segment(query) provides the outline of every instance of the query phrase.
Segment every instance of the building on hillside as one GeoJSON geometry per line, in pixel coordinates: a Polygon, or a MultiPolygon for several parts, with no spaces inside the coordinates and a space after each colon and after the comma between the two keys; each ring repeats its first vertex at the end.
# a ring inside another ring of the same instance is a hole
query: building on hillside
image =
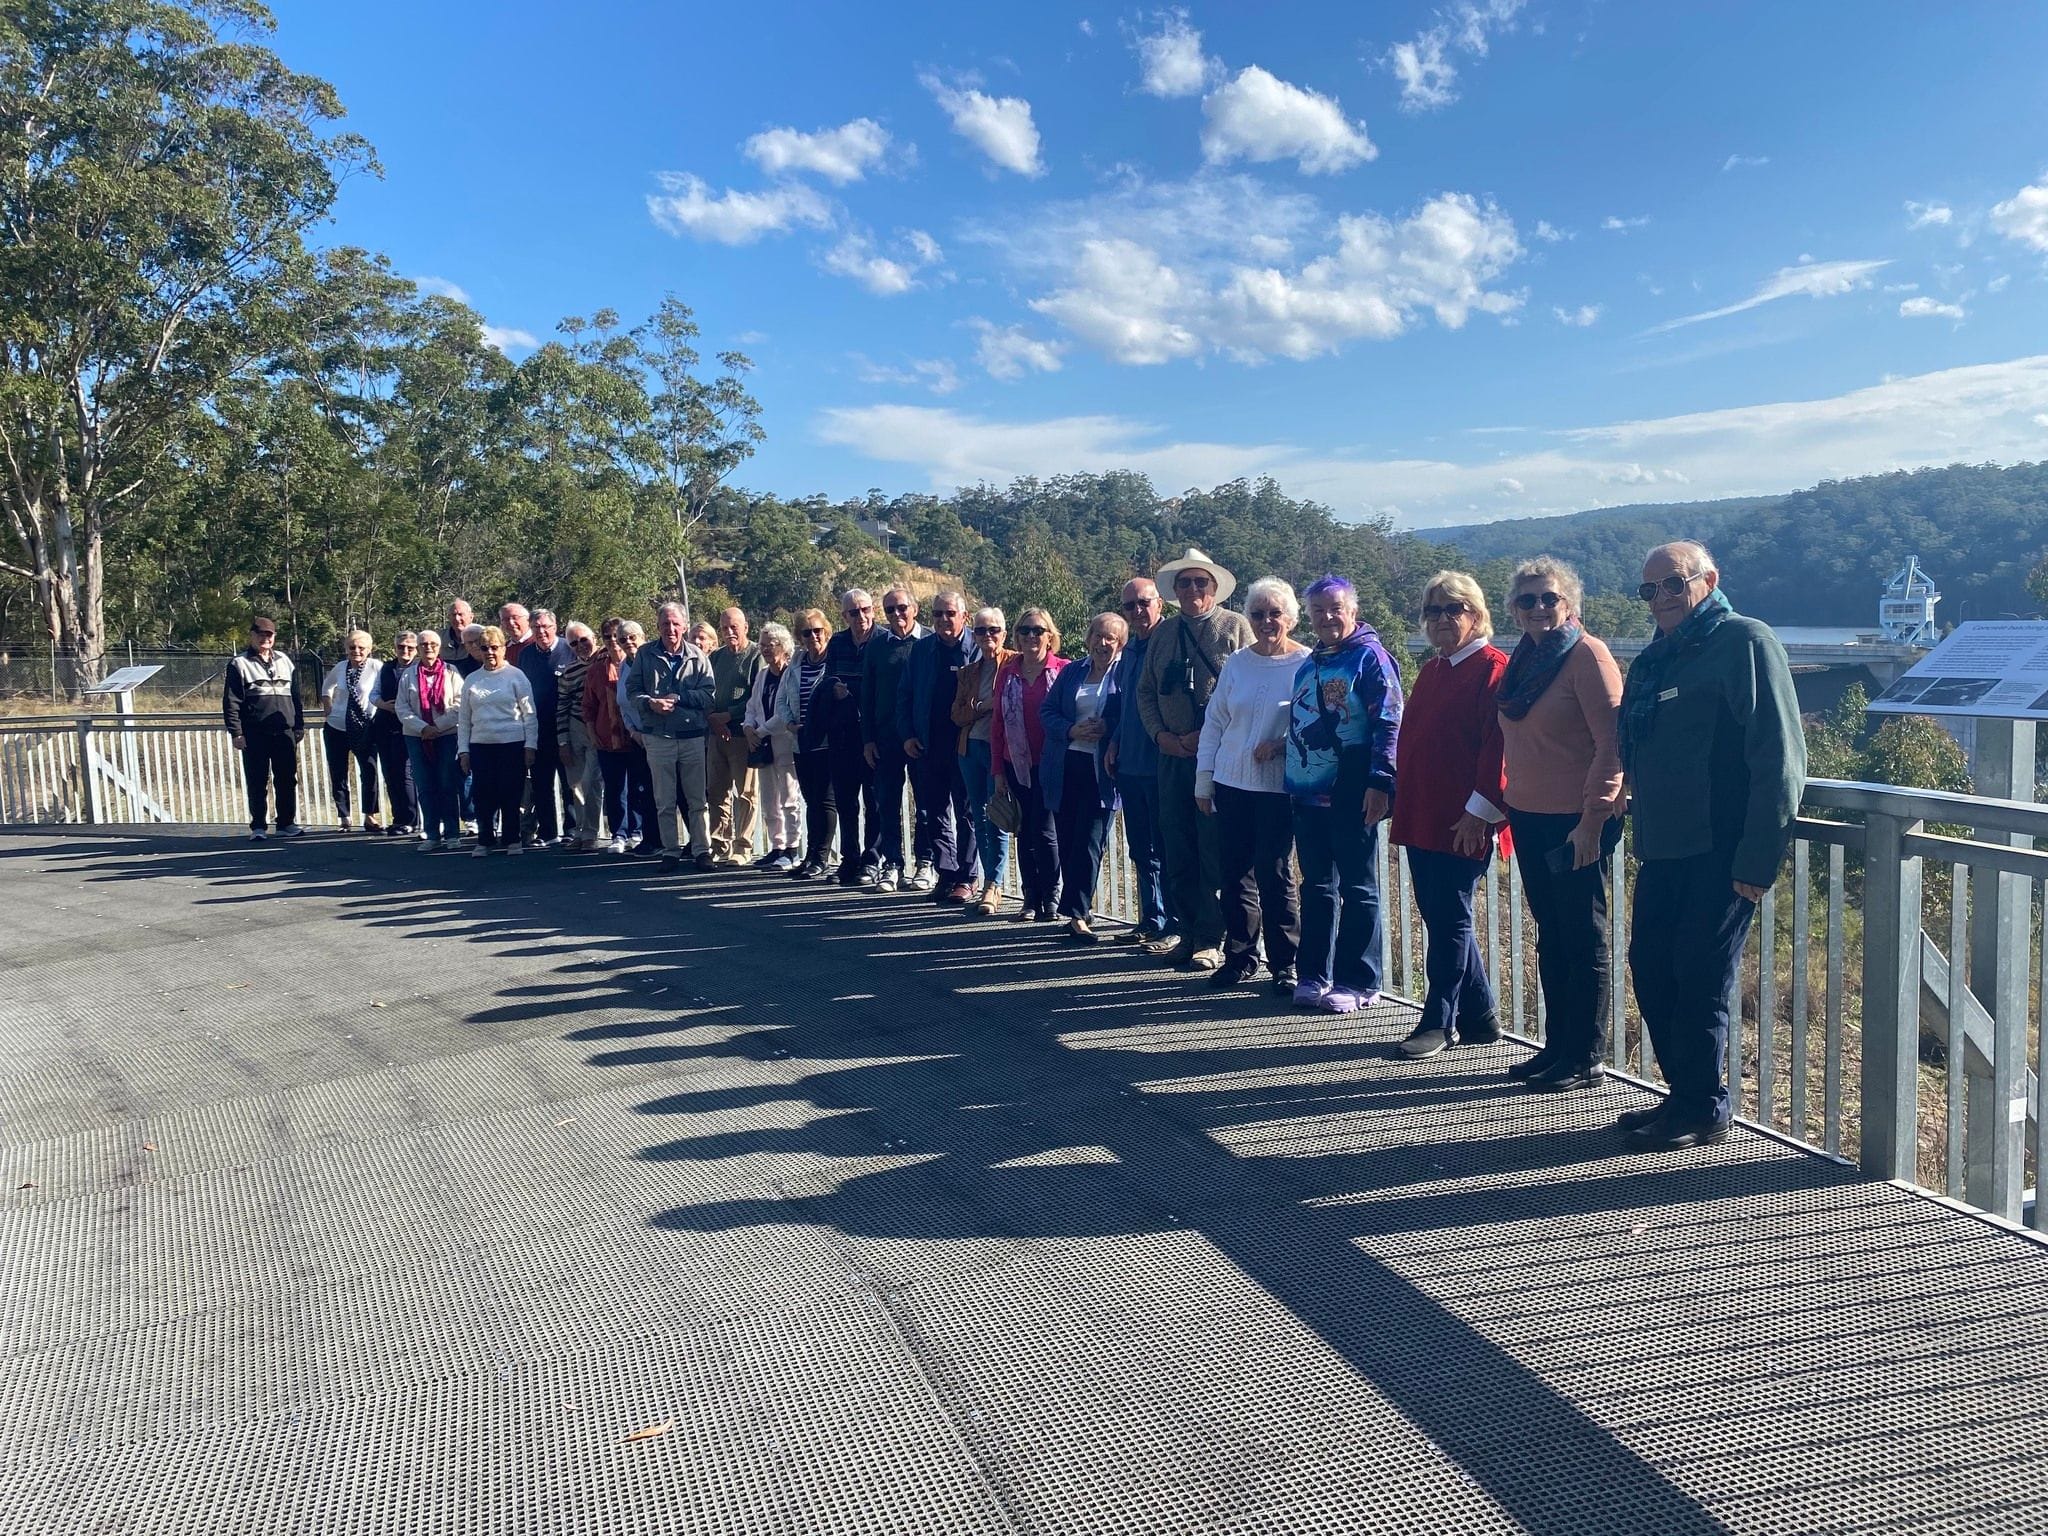
{"type": "Polygon", "coordinates": [[[1935,609],[1941,598],[1931,579],[1921,571],[1915,555],[1909,555],[1903,567],[1893,576],[1879,596],[1879,633],[1886,642],[1904,645],[1932,646],[1939,638],[1935,620],[1935,609]]]}

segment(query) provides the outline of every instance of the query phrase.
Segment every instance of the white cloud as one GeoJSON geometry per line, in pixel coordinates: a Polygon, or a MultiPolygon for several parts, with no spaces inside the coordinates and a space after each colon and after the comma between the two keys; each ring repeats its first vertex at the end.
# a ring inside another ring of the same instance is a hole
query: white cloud
{"type": "Polygon", "coordinates": [[[1523,253],[1511,220],[1497,208],[1461,194],[1442,194],[1399,223],[1375,214],[1340,217],[1335,248],[1292,270],[1235,259],[1211,261],[1199,246],[1184,253],[1169,240],[1150,245],[1125,236],[1086,239],[1062,286],[1031,306],[1120,363],[1153,364],[1218,350],[1248,362],[1276,356],[1299,360],[1333,352],[1356,339],[1382,340],[1401,334],[1427,312],[1448,329],[1460,328],[1474,311],[1505,317],[1521,306],[1521,296],[1488,287],[1523,253]],[[1174,254],[1171,266],[1158,252],[1161,247],[1174,254]]]}
{"type": "Polygon", "coordinates": [[[828,410],[813,426],[818,438],[872,460],[916,467],[939,489],[988,480],[1003,484],[1018,475],[1125,468],[1148,474],[1163,491],[1214,485],[1243,476],[1271,474],[1296,496],[1310,496],[1353,514],[1396,505],[1414,527],[1499,515],[1501,481],[1512,478],[1526,489],[1516,512],[1570,509],[1643,500],[1643,487],[1682,486],[1687,500],[1784,491],[1829,479],[1956,462],[2011,462],[2040,457],[2048,424],[2048,355],[1891,380],[1828,398],[1773,403],[1530,435],[1527,448],[1505,460],[1487,455],[1471,461],[1330,456],[1285,443],[1178,442],[1150,422],[1110,414],[1003,423],[942,408],[895,406],[828,410]]]}
{"type": "Polygon", "coordinates": [[[1526,487],[1522,481],[1510,476],[1503,476],[1496,483],[1498,489],[1506,494],[1520,495],[1525,493],[1526,487]]]}
{"type": "Polygon", "coordinates": [[[774,127],[750,137],[743,146],[743,152],[772,177],[793,172],[810,172],[842,185],[862,180],[869,170],[881,164],[890,149],[891,135],[872,119],[862,117],[835,128],[804,133],[790,127],[774,127]]]}
{"type": "Polygon", "coordinates": [[[1062,366],[1063,345],[1032,337],[1020,326],[998,326],[982,317],[974,317],[967,323],[978,332],[977,361],[991,377],[1006,381],[1018,379],[1028,372],[1058,372],[1062,366]]]}
{"type": "Polygon", "coordinates": [[[411,279],[417,288],[426,293],[443,297],[466,306],[472,302],[469,294],[457,284],[447,279],[435,276],[421,276],[411,279]]]}
{"type": "Polygon", "coordinates": [[[1078,29],[1084,37],[1094,37],[1094,27],[1092,21],[1086,18],[1081,18],[1078,23],[1078,29]]]}
{"type": "Polygon", "coordinates": [[[1535,237],[1548,243],[1557,243],[1574,238],[1571,234],[1561,230],[1547,221],[1538,219],[1533,232],[1535,237]]]}
{"type": "Polygon", "coordinates": [[[538,339],[531,333],[516,327],[500,326],[487,323],[481,328],[485,344],[501,352],[507,352],[513,348],[532,349],[539,345],[538,339]]]}
{"type": "Polygon", "coordinates": [[[1769,156],[1747,156],[1739,154],[1729,154],[1721,168],[1723,173],[1739,168],[1764,166],[1770,163],[1769,156]]]}
{"type": "Polygon", "coordinates": [[[858,354],[853,354],[860,382],[870,384],[925,388],[935,395],[945,395],[955,392],[962,383],[955,365],[947,359],[911,359],[901,367],[878,364],[858,354]]]}
{"type": "Polygon", "coordinates": [[[1458,67],[1452,55],[1457,50],[1476,58],[1487,56],[1490,47],[1489,32],[1510,30],[1526,0],[1461,0],[1437,13],[1432,25],[1410,40],[1394,44],[1381,61],[1392,70],[1401,86],[1403,110],[1414,112],[1441,109],[1458,99],[1458,67]]]}
{"type": "Polygon", "coordinates": [[[1942,302],[1927,296],[1916,296],[1902,301],[1899,306],[1899,315],[1904,318],[1946,318],[1960,322],[1968,317],[1960,304],[1942,302]]]}
{"type": "Polygon", "coordinates": [[[1993,278],[1985,284],[1986,293],[1996,294],[2003,291],[2011,281],[2011,274],[2003,273],[1993,278]]]}
{"type": "Polygon", "coordinates": [[[870,236],[858,230],[848,232],[837,244],[819,255],[819,262],[825,271],[855,280],[873,294],[886,297],[899,295],[919,286],[920,274],[941,259],[942,251],[929,234],[920,230],[908,230],[899,237],[899,255],[892,257],[879,252],[870,236]]]}
{"type": "Polygon", "coordinates": [[[1220,68],[1220,64],[1203,54],[1200,32],[1192,27],[1185,9],[1160,13],[1157,32],[1136,34],[1132,42],[1140,62],[1140,90],[1155,97],[1172,98],[1195,95],[1203,91],[1220,68]]]}
{"type": "Polygon", "coordinates": [[[658,175],[664,194],[647,196],[647,207],[656,224],[671,234],[735,246],[752,243],[765,235],[784,233],[796,226],[821,227],[832,222],[831,206],[816,191],[800,183],[784,183],[759,192],[745,192],[729,189],[715,197],[703,179],[688,173],[663,172],[658,175]]]}
{"type": "Polygon", "coordinates": [[[1609,215],[1602,220],[1601,227],[1604,231],[1623,232],[1647,226],[1652,222],[1650,216],[1642,216],[1624,217],[1609,215]]]}
{"type": "Polygon", "coordinates": [[[1596,304],[1580,305],[1575,309],[1553,306],[1553,314],[1560,323],[1567,326],[1584,328],[1594,325],[1600,318],[1603,306],[1596,304]]]}
{"type": "Polygon", "coordinates": [[[1918,282],[1903,282],[1901,283],[1883,285],[1880,291],[1886,294],[1918,292],[1919,286],[1918,282]]]}
{"type": "Polygon", "coordinates": [[[967,85],[953,86],[928,73],[919,79],[949,118],[955,132],[976,146],[995,166],[1034,178],[1046,174],[1040,152],[1040,138],[1029,101],[1016,97],[994,97],[967,85]]]}
{"type": "Polygon", "coordinates": [[[1261,163],[1294,158],[1304,174],[1334,173],[1375,158],[1378,152],[1367,135],[1364,122],[1347,120],[1335,99],[1282,81],[1259,66],[1250,66],[1207,97],[1203,104],[1205,123],[1201,137],[1205,159],[1213,165],[1240,159],[1261,163]]]}
{"type": "Polygon", "coordinates": [[[1646,334],[1655,334],[1743,312],[1780,299],[1797,296],[1821,298],[1838,296],[1870,286],[1870,275],[1891,264],[1889,260],[1854,260],[1800,264],[1780,269],[1747,298],[1729,305],[1652,326],[1646,334]]]}
{"type": "Polygon", "coordinates": [[[1949,206],[1939,203],[1924,203],[1908,200],[1902,205],[1909,218],[1909,228],[1916,229],[1925,227],[1949,225],[1953,219],[1953,211],[1949,206]]]}
{"type": "Polygon", "coordinates": [[[1990,225],[2005,237],[2044,253],[2048,253],[2048,180],[2021,188],[2013,197],[1992,206],[1989,217],[1990,225]]]}

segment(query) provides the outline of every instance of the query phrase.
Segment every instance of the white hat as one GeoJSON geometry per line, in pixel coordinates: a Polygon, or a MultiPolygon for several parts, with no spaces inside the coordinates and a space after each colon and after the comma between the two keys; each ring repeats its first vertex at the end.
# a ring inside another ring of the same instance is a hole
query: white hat
{"type": "Polygon", "coordinates": [[[1171,592],[1174,577],[1181,571],[1192,568],[1207,571],[1216,583],[1216,601],[1220,604],[1226,602],[1234,592],[1236,581],[1232,573],[1197,548],[1190,546],[1182,558],[1168,562],[1159,569],[1156,576],[1156,585],[1171,592]]]}

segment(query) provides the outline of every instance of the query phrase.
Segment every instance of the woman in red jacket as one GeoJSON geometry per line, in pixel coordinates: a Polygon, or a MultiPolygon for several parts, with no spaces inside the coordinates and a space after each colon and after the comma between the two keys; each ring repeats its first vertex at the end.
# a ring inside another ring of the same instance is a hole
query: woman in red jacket
{"type": "Polygon", "coordinates": [[[1002,664],[996,676],[991,735],[992,756],[1006,790],[1019,804],[1020,824],[1016,837],[1023,902],[1011,922],[1049,921],[1054,917],[1060,870],[1053,810],[1038,770],[1044,747],[1043,705],[1051,687],[1066,663],[1057,653],[1061,638],[1057,625],[1043,608],[1026,608],[1013,629],[1018,651],[1002,664]]]}
{"type": "Polygon", "coordinates": [[[1490,1044],[1500,1038],[1495,996],[1479,952],[1473,922],[1474,892],[1498,837],[1504,854],[1508,851],[1502,739],[1496,697],[1508,658],[1489,642],[1493,627],[1483,592],[1471,575],[1446,570],[1431,578],[1423,594],[1422,628],[1437,654],[1424,663],[1407,703],[1396,747],[1396,787],[1390,841],[1406,848],[1412,888],[1425,926],[1427,991],[1420,1020],[1401,1050],[1411,1058],[1430,1058],[1456,1043],[1490,1044]]]}

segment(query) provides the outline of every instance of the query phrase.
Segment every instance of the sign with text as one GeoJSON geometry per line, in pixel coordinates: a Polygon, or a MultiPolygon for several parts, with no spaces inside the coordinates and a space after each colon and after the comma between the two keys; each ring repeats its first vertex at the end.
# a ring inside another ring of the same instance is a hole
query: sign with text
{"type": "Polygon", "coordinates": [[[1872,712],[1940,716],[2048,720],[2048,621],[1970,621],[1960,626],[1869,704],[1872,712]]]}

